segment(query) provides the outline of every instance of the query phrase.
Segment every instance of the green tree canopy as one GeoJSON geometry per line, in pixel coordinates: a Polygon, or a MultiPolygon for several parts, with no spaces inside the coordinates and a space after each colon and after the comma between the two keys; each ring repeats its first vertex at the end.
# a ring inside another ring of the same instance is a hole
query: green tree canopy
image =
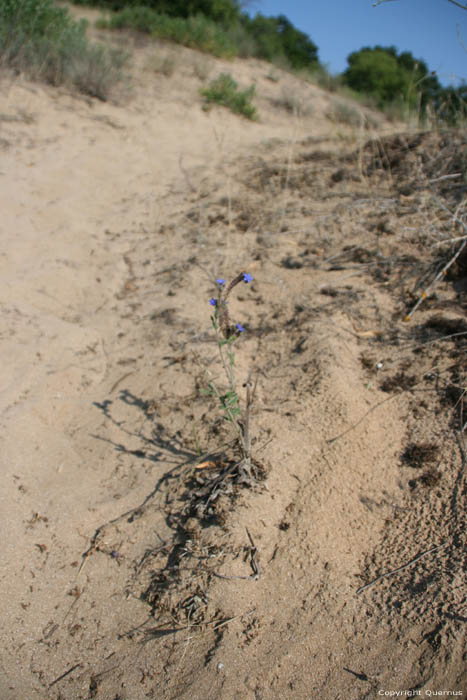
{"type": "Polygon", "coordinates": [[[405,51],[399,54],[395,47],[388,47],[376,46],[372,48],[365,47],[349,55],[348,62],[349,66],[343,75],[344,80],[347,85],[358,92],[373,96],[381,107],[392,102],[403,101],[413,107],[420,101],[423,106],[429,99],[434,97],[441,87],[434,73],[429,73],[427,66],[423,60],[415,59],[410,52],[405,51]]]}
{"type": "Polygon", "coordinates": [[[309,66],[318,62],[318,48],[306,34],[295,28],[293,24],[283,15],[275,17],[266,17],[258,12],[254,18],[244,15],[242,17],[242,23],[249,35],[253,37],[257,45],[257,53],[259,57],[268,60],[284,57],[293,68],[300,68],[309,66]]]}

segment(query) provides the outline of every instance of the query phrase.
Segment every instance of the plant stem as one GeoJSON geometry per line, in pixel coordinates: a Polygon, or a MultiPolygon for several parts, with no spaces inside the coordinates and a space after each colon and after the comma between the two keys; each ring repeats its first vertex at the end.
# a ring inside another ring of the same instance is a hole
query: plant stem
{"type": "Polygon", "coordinates": [[[225,356],[223,350],[223,346],[218,342],[219,352],[223,368],[229,383],[229,389],[235,393],[236,393],[235,386],[235,375],[232,364],[228,365],[226,361],[225,356]]]}
{"type": "MultiPolygon", "coordinates": [[[[210,380],[210,386],[223,409],[227,415],[229,420],[235,427],[238,433],[241,440],[243,450],[245,451],[244,437],[240,425],[238,421],[232,412],[229,406],[223,402],[223,398],[218,389],[212,378],[210,380]]],[[[212,376],[208,369],[206,370],[209,375],[212,376]]]]}
{"type": "Polygon", "coordinates": [[[247,380],[246,385],[246,408],[244,429],[243,434],[244,440],[245,454],[245,458],[248,466],[250,466],[251,460],[251,441],[250,422],[250,418],[251,414],[250,409],[252,401],[251,383],[250,378],[250,373],[247,380]]]}

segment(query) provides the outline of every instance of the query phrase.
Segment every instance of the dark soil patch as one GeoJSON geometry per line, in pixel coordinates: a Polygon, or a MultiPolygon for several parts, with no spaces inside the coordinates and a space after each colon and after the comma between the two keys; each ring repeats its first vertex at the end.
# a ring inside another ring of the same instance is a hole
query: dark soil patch
{"type": "Polygon", "coordinates": [[[408,466],[415,468],[420,468],[427,463],[433,463],[437,458],[439,448],[436,444],[430,443],[422,443],[418,444],[414,443],[410,443],[405,449],[401,456],[402,462],[408,466]]]}

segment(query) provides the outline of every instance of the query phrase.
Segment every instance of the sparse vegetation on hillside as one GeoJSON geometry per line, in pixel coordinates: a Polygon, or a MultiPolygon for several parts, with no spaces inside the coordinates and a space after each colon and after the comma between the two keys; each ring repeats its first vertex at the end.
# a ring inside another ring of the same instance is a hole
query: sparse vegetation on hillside
{"type": "Polygon", "coordinates": [[[202,15],[191,16],[187,18],[181,17],[173,17],[166,14],[161,14],[149,7],[139,6],[124,8],[107,19],[103,19],[98,22],[98,27],[114,29],[130,28],[150,35],[155,38],[163,39],[221,57],[232,58],[236,53],[236,47],[230,35],[219,25],[202,15]]]}
{"type": "MultiPolygon", "coordinates": [[[[258,12],[253,18],[243,11],[241,0],[75,0],[75,4],[98,6],[111,12],[97,22],[99,28],[120,29],[128,28],[221,58],[256,57],[267,61],[329,91],[339,93],[342,97],[356,100],[366,107],[383,111],[389,119],[416,122],[426,125],[464,127],[467,122],[467,83],[445,89],[423,60],[414,58],[409,51],[399,53],[394,47],[365,47],[348,55],[348,69],[341,76],[332,76],[318,60],[318,48],[307,34],[299,30],[283,15],[267,17],[258,12]]],[[[0,64],[54,85],[71,85],[81,92],[103,100],[107,99],[112,89],[123,77],[122,69],[127,57],[122,51],[89,43],[85,36],[86,22],[73,20],[66,9],[56,5],[53,0],[3,0],[0,4],[0,64]]],[[[334,120],[351,125],[357,121],[348,110],[338,107],[333,116],[334,120]]],[[[303,105],[285,96],[281,105],[296,114],[303,114],[303,105]]],[[[173,60],[165,60],[157,70],[169,76],[173,66],[173,60]]]]}
{"type": "Polygon", "coordinates": [[[126,59],[125,53],[89,43],[85,36],[86,23],[73,21],[66,9],[57,6],[50,0],[3,0],[0,6],[0,64],[54,85],[67,84],[73,86],[83,93],[105,100],[116,83],[122,79],[121,69],[126,59]]]}
{"type": "Polygon", "coordinates": [[[308,35],[296,28],[285,15],[267,17],[258,12],[254,17],[241,10],[243,3],[237,0],[75,0],[79,4],[93,5],[112,11],[111,15],[99,21],[99,27],[115,29],[129,28],[225,58],[242,57],[254,57],[266,60],[285,70],[292,71],[300,77],[332,92],[337,92],[359,101],[368,107],[383,110],[389,119],[419,121],[457,126],[465,123],[467,116],[467,89],[465,84],[458,88],[443,88],[423,60],[414,58],[408,50],[400,53],[393,47],[365,47],[348,55],[348,69],[341,75],[333,77],[319,61],[318,48],[308,35]]]}
{"type": "Polygon", "coordinates": [[[150,0],[117,0],[77,0],[78,4],[92,5],[113,11],[111,17],[100,22],[100,27],[119,28],[129,27],[159,38],[163,38],[219,56],[255,57],[277,62],[290,69],[315,68],[319,66],[317,45],[304,33],[300,31],[283,15],[267,17],[258,12],[254,18],[241,11],[241,3],[236,0],[190,0],[186,1],[150,0]]]}

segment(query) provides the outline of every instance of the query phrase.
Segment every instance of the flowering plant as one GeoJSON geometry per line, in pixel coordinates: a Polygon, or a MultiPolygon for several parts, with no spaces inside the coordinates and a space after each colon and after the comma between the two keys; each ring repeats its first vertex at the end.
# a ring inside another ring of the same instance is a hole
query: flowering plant
{"type": "Polygon", "coordinates": [[[249,380],[246,384],[247,391],[246,414],[244,422],[240,419],[241,414],[240,403],[236,387],[235,366],[235,358],[233,348],[234,344],[240,335],[245,332],[245,328],[239,323],[233,324],[230,319],[227,304],[228,297],[232,290],[242,281],[247,284],[253,281],[252,274],[241,272],[227,287],[225,280],[221,278],[217,278],[218,292],[217,297],[212,297],[208,303],[214,308],[211,317],[212,326],[216,334],[219,353],[223,369],[226,375],[228,387],[226,392],[221,393],[212,378],[209,379],[208,386],[204,393],[216,397],[225,419],[231,423],[236,430],[242,450],[245,466],[250,467],[251,449],[249,425],[250,391],[249,380]]]}

